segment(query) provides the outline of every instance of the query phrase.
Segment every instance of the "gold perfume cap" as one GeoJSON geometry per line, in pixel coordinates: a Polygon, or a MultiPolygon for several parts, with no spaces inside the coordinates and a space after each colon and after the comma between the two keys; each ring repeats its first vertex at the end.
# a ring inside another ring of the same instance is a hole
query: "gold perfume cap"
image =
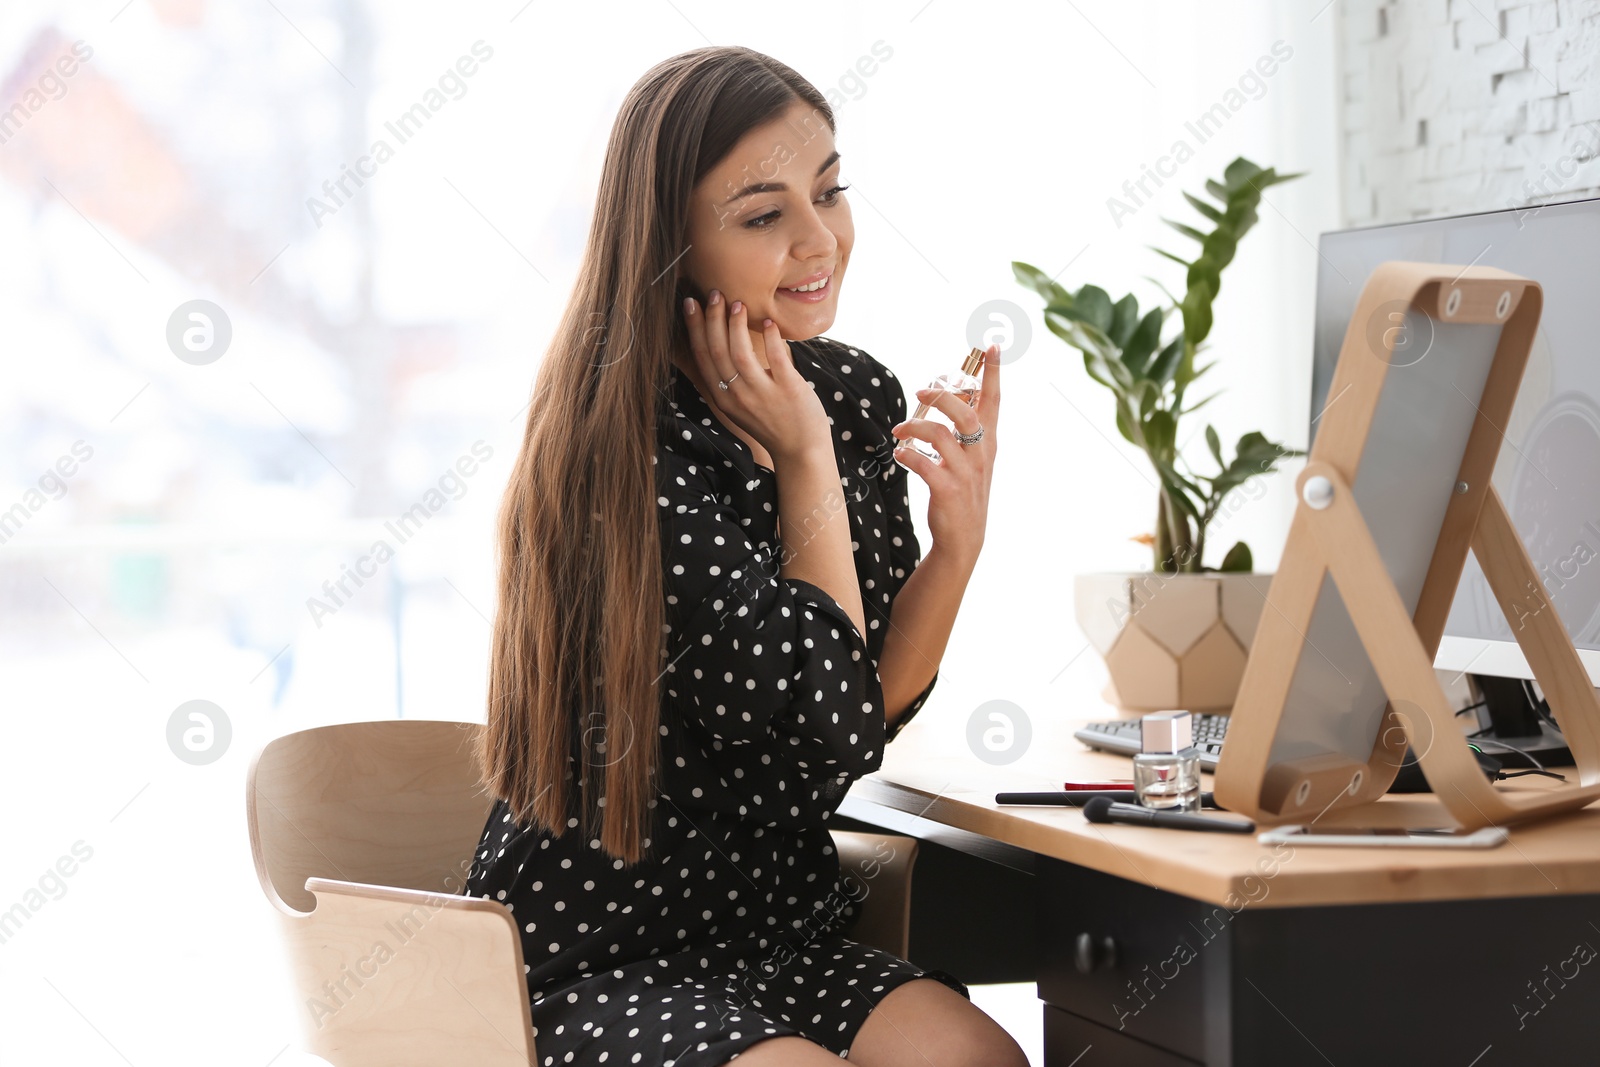
{"type": "Polygon", "coordinates": [[[984,358],[984,350],[974,347],[970,351],[962,366],[963,373],[976,376],[984,358]]]}

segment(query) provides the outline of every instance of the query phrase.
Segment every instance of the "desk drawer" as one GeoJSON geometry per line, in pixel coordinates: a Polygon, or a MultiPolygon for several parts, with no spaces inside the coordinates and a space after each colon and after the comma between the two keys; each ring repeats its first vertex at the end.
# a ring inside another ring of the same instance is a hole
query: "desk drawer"
{"type": "Polygon", "coordinates": [[[1044,1008],[1044,1063],[1066,1065],[1078,1063],[1113,1064],[1117,1067],[1203,1067],[1195,1061],[1180,1057],[1047,1004],[1044,1008]],[[1093,1056],[1083,1055],[1092,1048],[1093,1056]]]}
{"type": "Polygon", "coordinates": [[[1040,1000],[1126,1036],[1196,1062],[1203,1062],[1207,984],[1216,981],[1225,991],[1231,950],[1230,913],[1222,908],[1042,856],[1035,872],[1041,955],[1038,984],[1040,1000]]]}

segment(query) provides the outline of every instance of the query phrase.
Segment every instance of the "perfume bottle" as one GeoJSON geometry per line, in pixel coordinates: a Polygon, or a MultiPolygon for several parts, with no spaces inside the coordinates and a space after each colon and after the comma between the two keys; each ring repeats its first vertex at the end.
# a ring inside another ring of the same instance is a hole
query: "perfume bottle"
{"type": "Polygon", "coordinates": [[[1133,757],[1135,791],[1140,804],[1148,808],[1181,812],[1198,812],[1200,808],[1200,778],[1199,751],[1192,746],[1192,719],[1189,711],[1172,711],[1146,715],[1141,718],[1141,753],[1133,757]]]}
{"type": "MultiPolygon", "coordinates": [[[[941,375],[928,384],[928,388],[943,390],[954,394],[971,406],[976,404],[981,387],[977,373],[984,359],[984,349],[972,348],[958,371],[941,375]]],[[[918,438],[906,438],[906,443],[930,459],[939,460],[939,454],[931,444],[918,438]]],[[[911,417],[920,419],[928,416],[932,405],[925,401],[919,404],[911,417]]],[[[936,420],[950,427],[950,420],[941,413],[937,413],[936,420]]]]}

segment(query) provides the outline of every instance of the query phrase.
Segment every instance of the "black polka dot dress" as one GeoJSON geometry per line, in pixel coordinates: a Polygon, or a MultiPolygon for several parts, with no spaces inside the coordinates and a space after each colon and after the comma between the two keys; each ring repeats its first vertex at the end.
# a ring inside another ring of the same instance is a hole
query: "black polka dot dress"
{"type": "Polygon", "coordinates": [[[965,983],[848,938],[871,883],[844,877],[827,825],[852,780],[880,768],[884,746],[926,702],[937,675],[887,732],[878,666],[894,597],[921,558],[909,511],[906,470],[893,461],[891,426],[907,417],[904,395],[892,371],[861,350],[821,337],[790,344],[797,370],[814,385],[830,417],[868,631],[861,635],[837,601],[815,584],[780,576],[777,478],[718,420],[690,380],[674,368],[660,415],[656,473],[667,604],[669,666],[662,677],[661,778],[645,860],[628,868],[578,832],[575,813],[561,838],[514,822],[503,800],[491,812],[465,891],[504,903],[520,927],[539,1063],[707,1067],[728,1062],[756,1042],[779,1035],[802,1035],[844,1057],[869,1012],[894,988],[916,978],[934,978],[967,997],[965,983]]]}

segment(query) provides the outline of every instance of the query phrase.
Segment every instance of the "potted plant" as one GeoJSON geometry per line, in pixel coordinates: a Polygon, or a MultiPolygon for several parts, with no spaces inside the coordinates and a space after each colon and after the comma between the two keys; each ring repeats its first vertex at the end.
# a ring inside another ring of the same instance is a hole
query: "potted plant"
{"type": "Polygon", "coordinates": [[[1185,198],[1206,221],[1199,227],[1162,219],[1200,247],[1193,259],[1153,249],[1186,268],[1186,288],[1180,300],[1152,277],[1167,302],[1142,311],[1133,293],[1114,301],[1104,289],[1088,284],[1070,292],[1038,268],[1020,261],[1011,263],[1017,280],[1043,297],[1046,327],[1082,353],[1087,374],[1114,394],[1116,429],[1146,455],[1158,479],[1154,532],[1136,538],[1152,547],[1150,572],[1079,575],[1075,583],[1076,616],[1082,629],[1107,662],[1116,703],[1125,709],[1217,711],[1231,707],[1271,576],[1254,572],[1249,546],[1237,540],[1215,568],[1204,564],[1207,536],[1238,490],[1259,475],[1274,471],[1279,458],[1304,455],[1252,431],[1240,436],[1229,458],[1213,425],[1203,433],[1216,474],[1200,474],[1179,451],[1179,420],[1218,395],[1188,403],[1188,389],[1215,361],[1197,367],[1197,357],[1206,350],[1222,273],[1234,257],[1240,240],[1258,220],[1256,210],[1264,188],[1302,176],[1263,169],[1241,156],[1226,167],[1222,182],[1207,180],[1205,188],[1216,204],[1186,192],[1185,198]],[[1182,329],[1162,340],[1174,311],[1180,314],[1182,329]]]}

